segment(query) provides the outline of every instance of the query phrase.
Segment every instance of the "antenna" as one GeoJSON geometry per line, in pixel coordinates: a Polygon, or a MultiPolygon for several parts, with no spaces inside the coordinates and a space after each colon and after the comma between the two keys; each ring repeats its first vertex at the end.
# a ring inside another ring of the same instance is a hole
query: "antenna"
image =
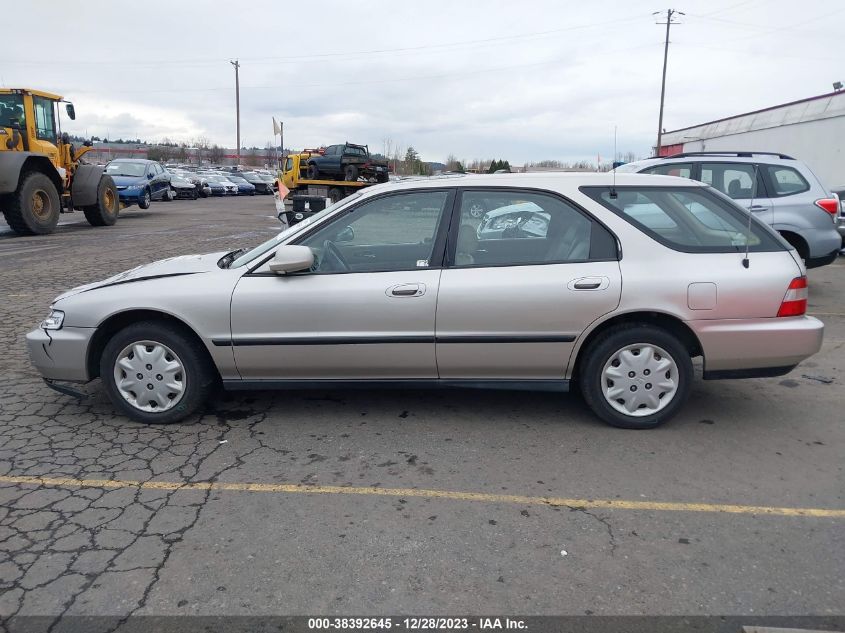
{"type": "Polygon", "coordinates": [[[617,151],[617,126],[614,126],[614,148],[612,164],[612,183],[609,195],[611,199],[615,199],[618,195],[616,189],[616,173],[617,151]]]}
{"type": "Polygon", "coordinates": [[[749,252],[749,247],[751,236],[751,229],[754,201],[754,197],[758,181],[757,170],[758,167],[756,163],[753,166],[753,179],[751,191],[751,197],[748,212],[748,219],[745,249],[745,255],[742,261],[743,267],[747,269],[750,267],[749,252]]]}

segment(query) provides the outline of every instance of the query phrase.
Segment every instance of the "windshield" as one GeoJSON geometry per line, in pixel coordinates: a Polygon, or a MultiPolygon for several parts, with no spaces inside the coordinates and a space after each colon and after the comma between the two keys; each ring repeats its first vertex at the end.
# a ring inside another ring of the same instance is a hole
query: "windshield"
{"type": "Polygon", "coordinates": [[[111,175],[141,177],[145,175],[146,171],[146,164],[139,162],[110,162],[106,168],[106,172],[111,175]]]}
{"type": "Polygon", "coordinates": [[[363,192],[359,191],[319,212],[284,230],[269,240],[257,246],[241,255],[231,263],[230,268],[236,268],[242,266],[263,255],[293,235],[299,232],[330,214],[346,206],[363,195],[363,192]]]}

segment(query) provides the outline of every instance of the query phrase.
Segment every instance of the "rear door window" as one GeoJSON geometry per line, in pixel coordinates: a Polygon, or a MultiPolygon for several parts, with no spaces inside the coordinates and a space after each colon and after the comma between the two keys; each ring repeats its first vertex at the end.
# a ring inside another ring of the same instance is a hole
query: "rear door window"
{"type": "Polygon", "coordinates": [[[604,228],[570,203],[552,195],[522,191],[469,190],[462,193],[457,227],[453,226],[450,241],[450,255],[455,266],[505,266],[616,259],[615,238],[604,228]]]}
{"type": "Polygon", "coordinates": [[[749,223],[749,215],[730,201],[707,189],[698,187],[632,187],[626,186],[617,188],[615,197],[608,187],[581,187],[584,193],[646,234],[667,247],[683,252],[700,253],[722,253],[743,251],[747,247],[751,252],[785,250],[785,246],[770,229],[752,216],[749,223]]]}
{"type": "Polygon", "coordinates": [[[746,163],[702,163],[700,180],[736,200],[760,197],[755,179],[755,165],[746,163]]]}
{"type": "Polygon", "coordinates": [[[810,185],[798,171],[791,167],[771,165],[765,165],[769,180],[774,196],[781,197],[802,193],[810,189],[810,185]]]}
{"type": "Polygon", "coordinates": [[[643,173],[662,175],[666,175],[686,178],[690,178],[692,173],[692,163],[670,163],[668,164],[662,164],[643,170],[643,173]]]}

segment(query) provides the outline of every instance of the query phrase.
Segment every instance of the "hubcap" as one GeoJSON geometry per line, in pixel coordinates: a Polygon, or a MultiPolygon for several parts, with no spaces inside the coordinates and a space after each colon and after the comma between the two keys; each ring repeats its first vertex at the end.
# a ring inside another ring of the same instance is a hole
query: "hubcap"
{"type": "Polygon", "coordinates": [[[607,402],[617,411],[627,416],[642,417],[654,414],[667,406],[677,393],[679,377],[676,363],[666,351],[656,345],[641,343],[626,346],[611,355],[604,367],[602,374],[602,391],[607,402]]]}
{"type": "Polygon", "coordinates": [[[156,413],[169,410],[179,402],[185,393],[186,379],[182,362],[170,348],[160,343],[152,341],[138,341],[126,346],[117,357],[114,367],[114,380],[119,392],[126,401],[134,407],[142,411],[156,413]]]}
{"type": "Polygon", "coordinates": [[[476,218],[480,218],[484,213],[484,208],[477,204],[473,204],[470,208],[470,213],[471,217],[476,218]]]}
{"type": "Polygon", "coordinates": [[[31,205],[33,214],[40,219],[45,219],[49,217],[51,213],[51,206],[49,198],[46,192],[42,190],[37,190],[32,194],[31,205]]]}

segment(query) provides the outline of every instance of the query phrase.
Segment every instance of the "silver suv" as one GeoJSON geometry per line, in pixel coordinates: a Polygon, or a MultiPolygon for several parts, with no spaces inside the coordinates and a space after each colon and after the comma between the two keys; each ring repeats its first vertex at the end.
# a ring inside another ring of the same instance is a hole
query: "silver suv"
{"type": "Polygon", "coordinates": [[[793,246],[804,260],[808,269],[833,263],[842,247],[842,238],[836,230],[836,221],[840,208],[838,198],[823,186],[806,164],[787,155],[761,152],[712,152],[681,153],[667,157],[647,159],[626,164],[617,168],[617,172],[629,172],[676,176],[701,181],[721,191],[752,212],[754,216],[773,227],[793,246]]]}

